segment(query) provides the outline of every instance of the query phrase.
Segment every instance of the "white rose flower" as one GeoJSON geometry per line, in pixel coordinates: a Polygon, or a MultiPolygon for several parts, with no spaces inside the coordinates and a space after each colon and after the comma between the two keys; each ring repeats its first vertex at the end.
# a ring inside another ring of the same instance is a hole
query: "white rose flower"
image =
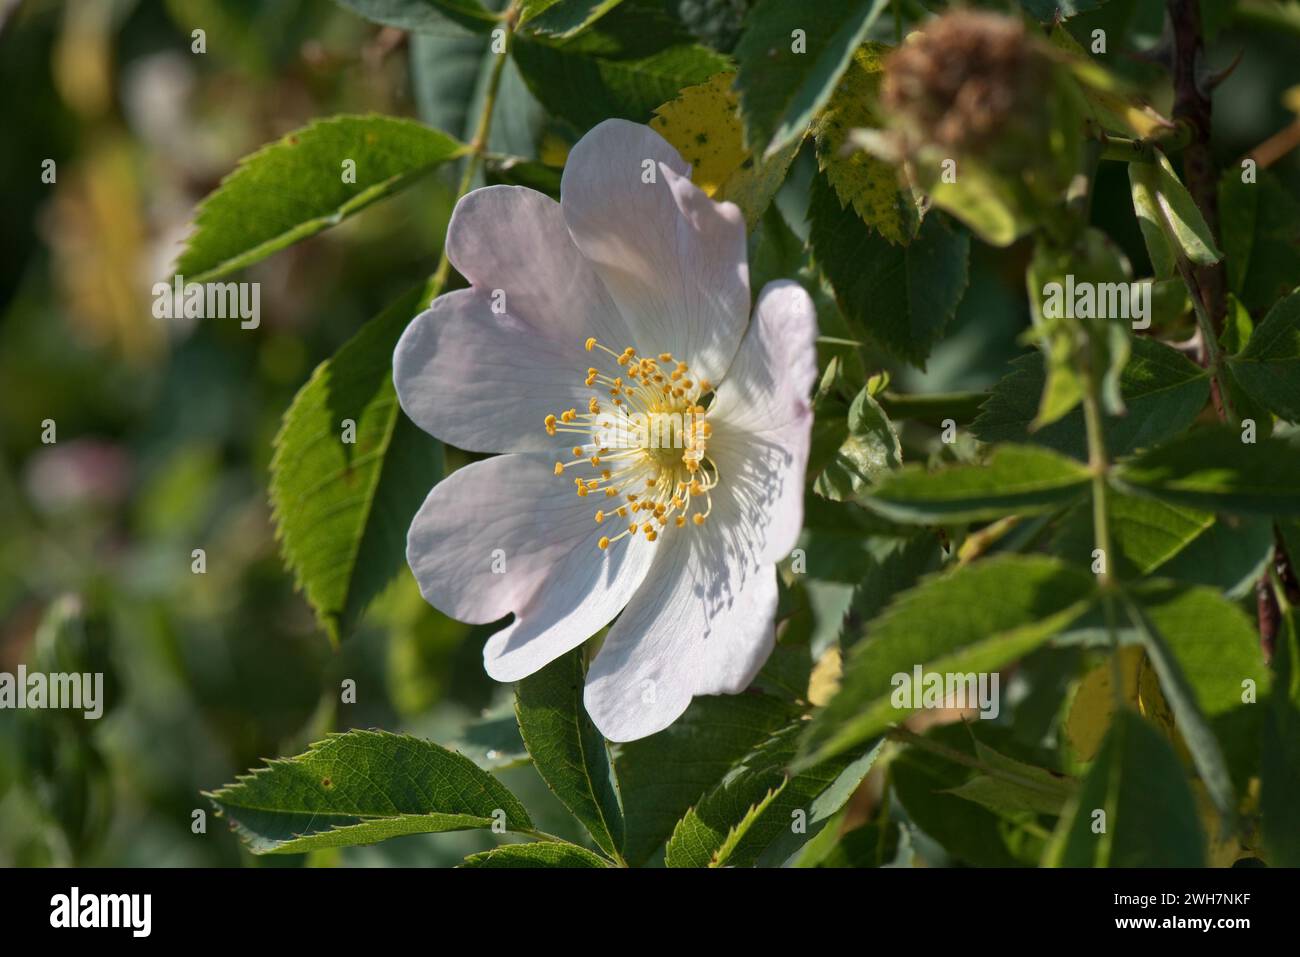
{"type": "Polygon", "coordinates": [[[770,282],[759,294],[751,316],[744,218],[735,204],[714,202],[690,182],[688,165],[666,141],[646,126],[610,119],[591,130],[572,150],[563,175],[560,203],[527,188],[497,186],[474,190],[458,203],[447,231],[447,255],[471,287],[440,296],[408,326],[394,353],[394,379],[402,407],[418,426],[459,449],[501,455],[460,468],[433,489],[410,526],[406,556],[427,601],[453,618],[480,624],[515,615],[484,647],[485,670],[500,682],[525,678],[615,621],[589,668],[583,700],[596,726],[612,741],[634,740],[668,727],[698,694],[739,693],[749,685],[773,648],[778,562],[792,549],[799,531],[812,416],[808,398],[816,373],[816,318],[809,295],[793,281],[770,282]]]}

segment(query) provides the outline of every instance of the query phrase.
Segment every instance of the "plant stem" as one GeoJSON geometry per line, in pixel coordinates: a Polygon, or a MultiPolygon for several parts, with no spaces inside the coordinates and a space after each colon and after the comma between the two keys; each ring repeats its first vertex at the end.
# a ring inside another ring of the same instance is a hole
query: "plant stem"
{"type": "MultiPolygon", "coordinates": [[[[1190,139],[1182,153],[1184,172],[1188,188],[1214,236],[1219,237],[1219,222],[1217,198],[1218,173],[1210,147],[1213,80],[1205,76],[1203,30],[1198,0],[1167,0],[1167,9],[1174,45],[1171,73],[1175,92],[1173,120],[1190,131],[1190,139]]],[[[1227,308],[1225,263],[1219,262],[1196,267],[1195,273],[1203,304],[1216,338],[1222,328],[1227,308]]]]}
{"type": "MultiPolygon", "coordinates": [[[[518,18],[518,0],[514,0],[501,15],[502,27],[505,31],[504,44],[493,65],[474,135],[467,145],[468,153],[456,196],[457,202],[469,192],[486,154],[493,116],[504,68],[507,61],[514,28],[518,18]]],[[[445,241],[433,279],[435,287],[440,290],[445,286],[451,266],[445,241]]]]}
{"type": "Polygon", "coordinates": [[[1112,682],[1114,698],[1117,710],[1125,706],[1123,676],[1119,653],[1119,642],[1115,624],[1114,583],[1110,573],[1110,565],[1113,558],[1107,508],[1109,460],[1106,448],[1100,401],[1100,374],[1096,366],[1092,337],[1093,331],[1090,327],[1087,346],[1083,404],[1092,488],[1092,501],[1094,545],[1101,553],[1100,570],[1096,573],[1100,592],[1107,633],[1111,647],[1112,682]]]}
{"type": "Polygon", "coordinates": [[[1092,485],[1094,545],[1103,552],[1103,563],[1097,577],[1103,588],[1110,584],[1109,567],[1111,543],[1107,510],[1107,479],[1109,464],[1105,443],[1096,378],[1089,368],[1083,403],[1092,485]]]}
{"type": "Polygon", "coordinates": [[[1203,299],[1197,277],[1190,265],[1182,256],[1177,256],[1177,269],[1189,293],[1201,335],[1203,356],[1212,378],[1220,418],[1236,426],[1238,421],[1225,381],[1223,359],[1212,318],[1203,299]]]}

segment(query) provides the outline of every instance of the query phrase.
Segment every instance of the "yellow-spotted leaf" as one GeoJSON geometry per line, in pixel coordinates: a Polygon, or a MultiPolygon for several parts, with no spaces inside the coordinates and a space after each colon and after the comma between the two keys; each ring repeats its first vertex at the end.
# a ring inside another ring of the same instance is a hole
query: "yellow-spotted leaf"
{"type": "Polygon", "coordinates": [[[854,148],[847,143],[853,130],[877,128],[880,124],[874,106],[878,96],[882,62],[888,48],[881,44],[869,43],[859,48],[816,125],[815,132],[819,167],[824,170],[842,204],[851,205],[864,222],[878,230],[890,243],[907,244],[915,236],[920,223],[920,216],[911,190],[901,183],[899,168],[864,150],[854,148]]]}
{"type": "Polygon", "coordinates": [[[692,181],[714,200],[735,202],[741,209],[750,228],[755,225],[783,181],[801,141],[797,140],[765,160],[755,159],[745,148],[737,95],[732,88],[736,74],[724,71],[705,82],[684,88],[678,97],[657,107],[650,125],[675,147],[692,167],[692,181]]]}

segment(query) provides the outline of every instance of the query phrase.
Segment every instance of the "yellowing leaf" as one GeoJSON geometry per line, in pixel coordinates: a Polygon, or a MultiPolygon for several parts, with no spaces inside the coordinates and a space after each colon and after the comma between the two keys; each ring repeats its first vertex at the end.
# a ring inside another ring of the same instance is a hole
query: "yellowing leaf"
{"type": "Polygon", "coordinates": [[[876,229],[892,243],[907,244],[915,236],[921,218],[911,192],[901,183],[899,169],[869,152],[848,145],[853,130],[874,128],[880,125],[874,109],[879,90],[882,60],[888,48],[881,44],[869,43],[860,47],[815,127],[819,167],[824,170],[843,205],[851,204],[863,221],[876,229]]]}
{"type": "Polygon", "coordinates": [[[808,691],[808,700],[812,705],[821,706],[827,703],[839,689],[842,673],[842,658],[839,645],[832,645],[816,663],[811,672],[808,691]]]}
{"type": "Polygon", "coordinates": [[[692,166],[692,181],[711,198],[715,196],[728,178],[740,167],[746,157],[736,95],[731,89],[734,73],[719,73],[705,83],[685,88],[677,98],[658,107],[650,125],[674,146],[692,166]]]}
{"type": "Polygon", "coordinates": [[[740,207],[750,228],[755,225],[783,181],[802,139],[797,139],[764,161],[756,160],[745,148],[737,95],[732,89],[735,73],[718,73],[706,82],[683,89],[679,96],[657,108],[650,125],[678,150],[692,167],[692,181],[714,200],[734,202],[740,207]]]}
{"type": "MultiPolygon", "coordinates": [[[[1115,705],[1115,696],[1112,690],[1113,664],[1107,660],[1084,676],[1077,689],[1065,724],[1065,734],[1075,759],[1081,762],[1088,762],[1094,759],[1111,724],[1115,705]]],[[[1119,649],[1120,669],[1123,682],[1123,700],[1156,725],[1170,741],[1178,742],[1172,712],[1161,691],[1156,673],[1141,646],[1131,645],[1119,649]]],[[[1181,754],[1183,750],[1180,741],[1176,746],[1181,754]]]]}

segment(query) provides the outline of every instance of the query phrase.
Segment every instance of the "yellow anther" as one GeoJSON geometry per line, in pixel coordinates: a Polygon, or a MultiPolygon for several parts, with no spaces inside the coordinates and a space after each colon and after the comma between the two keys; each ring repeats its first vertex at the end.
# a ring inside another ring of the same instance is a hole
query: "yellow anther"
{"type": "Polygon", "coordinates": [[[605,489],[605,493],[606,497],[614,497],[618,494],[616,488],[610,487],[605,489]]]}
{"type": "Polygon", "coordinates": [[[609,538],[602,536],[598,541],[598,547],[602,550],[607,549],[610,543],[609,538]]]}
{"type": "Polygon", "coordinates": [[[587,497],[588,493],[588,489],[584,486],[578,486],[577,491],[577,495],[580,497],[587,497]]]}
{"type": "Polygon", "coordinates": [[[626,365],[629,361],[630,358],[627,354],[623,354],[618,357],[616,361],[621,366],[626,365]]]}
{"type": "Polygon", "coordinates": [[[602,479],[608,481],[611,477],[611,471],[607,469],[602,471],[601,475],[602,479]]]}
{"type": "Polygon", "coordinates": [[[596,337],[589,337],[585,342],[585,347],[586,351],[591,351],[596,345],[597,341],[596,337]]]}
{"type": "Polygon", "coordinates": [[[601,464],[601,460],[598,455],[592,455],[589,459],[590,464],[595,467],[597,467],[601,464]]]}
{"type": "Polygon", "coordinates": [[[672,354],[667,352],[659,354],[659,361],[664,362],[671,362],[673,359],[672,354]]]}
{"type": "Polygon", "coordinates": [[[564,465],[560,462],[556,462],[554,469],[554,474],[558,476],[562,475],[564,470],[564,465]]]}
{"type": "Polygon", "coordinates": [[[626,506],[621,506],[616,510],[617,514],[621,517],[627,517],[628,513],[628,510],[626,506]]]}
{"type": "Polygon", "coordinates": [[[599,486],[599,480],[595,479],[588,479],[585,484],[588,490],[596,490],[599,486]]]}
{"type": "Polygon", "coordinates": [[[697,513],[693,517],[693,521],[695,525],[699,526],[704,524],[705,518],[703,514],[697,513]]]}
{"type": "Polygon", "coordinates": [[[582,448],[579,446],[574,446],[571,451],[575,457],[581,456],[583,452],[582,448]]]}
{"type": "Polygon", "coordinates": [[[601,510],[596,510],[594,518],[597,523],[602,523],[604,519],[604,512],[601,510]]]}
{"type": "Polygon", "coordinates": [[[557,421],[555,415],[551,414],[545,417],[545,427],[547,434],[552,436],[556,434],[556,425],[557,421]]]}
{"type": "Polygon", "coordinates": [[[589,412],[593,414],[598,414],[600,411],[600,407],[597,399],[594,396],[589,399],[588,406],[589,412]]]}
{"type": "Polygon", "coordinates": [[[686,520],[684,516],[678,515],[675,519],[675,523],[676,527],[682,527],[686,524],[686,520]]]}
{"type": "Polygon", "coordinates": [[[637,523],[633,523],[629,526],[629,530],[632,535],[635,535],[637,532],[639,527],[637,523]]]}
{"type": "Polygon", "coordinates": [[[646,537],[649,542],[654,542],[657,538],[657,533],[651,529],[647,528],[646,533],[646,537]]]}

